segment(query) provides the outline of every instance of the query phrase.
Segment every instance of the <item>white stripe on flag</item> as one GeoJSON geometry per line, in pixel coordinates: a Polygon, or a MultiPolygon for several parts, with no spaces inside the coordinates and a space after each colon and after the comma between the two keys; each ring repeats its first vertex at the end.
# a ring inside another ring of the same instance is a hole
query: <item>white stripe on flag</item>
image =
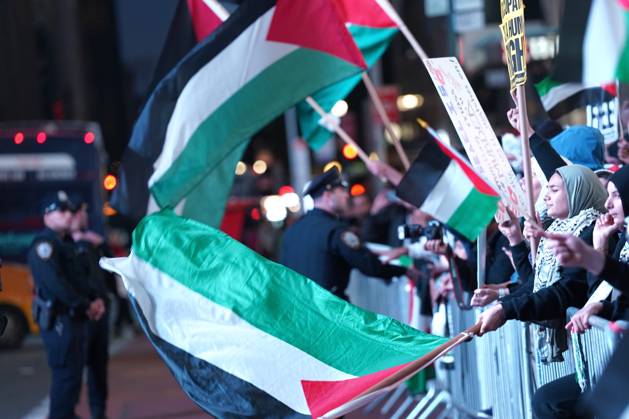
{"type": "Polygon", "coordinates": [[[618,0],[593,0],[591,6],[583,43],[583,83],[587,86],[610,82],[616,78],[616,70],[626,39],[626,25],[624,12],[618,0]]]}
{"type": "Polygon", "coordinates": [[[118,273],[122,278],[129,293],[134,296],[142,310],[151,330],[162,339],[186,352],[254,385],[294,410],[304,414],[310,414],[301,386],[301,380],[342,380],[356,378],[322,362],[303,351],[251,325],[232,311],[211,301],[186,287],[166,274],[152,266],[132,253],[128,258],[101,258],[101,267],[118,273]]]}
{"type": "MultiPolygon", "coordinates": [[[[273,64],[299,48],[294,45],[269,41],[265,39],[268,32],[275,8],[272,8],[248,28],[233,42],[191,78],[179,96],[167,129],[163,150],[154,164],[154,172],[149,181],[149,187],[159,180],[185,148],[190,138],[203,121],[247,83],[273,64]]],[[[270,95],[269,100],[273,99],[270,95]]]]}
{"type": "Polygon", "coordinates": [[[450,163],[436,184],[432,191],[421,206],[421,210],[433,216],[443,222],[447,222],[467,197],[473,188],[472,183],[457,163],[452,159],[450,163]]]}
{"type": "Polygon", "coordinates": [[[216,0],[203,0],[204,2],[220,20],[224,22],[229,16],[229,12],[216,0]]]}
{"type": "Polygon", "coordinates": [[[564,100],[580,91],[585,89],[584,85],[580,83],[565,83],[554,87],[549,90],[541,99],[545,110],[549,110],[564,100]]]}

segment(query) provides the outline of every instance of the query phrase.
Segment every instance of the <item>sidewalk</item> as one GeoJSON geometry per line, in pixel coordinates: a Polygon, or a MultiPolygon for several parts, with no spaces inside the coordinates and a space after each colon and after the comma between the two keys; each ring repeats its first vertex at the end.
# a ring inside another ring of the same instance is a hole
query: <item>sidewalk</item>
{"type": "MultiPolygon", "coordinates": [[[[111,357],[109,365],[109,396],[107,414],[109,419],[146,419],[177,418],[188,419],[209,417],[192,402],[181,389],[163,362],[143,334],[134,337],[115,355],[111,357]]],[[[81,396],[81,401],[76,413],[83,418],[90,418],[85,384],[81,396]]]]}

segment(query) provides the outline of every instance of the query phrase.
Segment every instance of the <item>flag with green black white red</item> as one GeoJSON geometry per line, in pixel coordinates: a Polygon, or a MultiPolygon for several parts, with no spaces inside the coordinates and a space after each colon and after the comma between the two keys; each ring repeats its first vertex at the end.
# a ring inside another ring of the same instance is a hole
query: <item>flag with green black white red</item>
{"type": "Polygon", "coordinates": [[[218,417],[250,417],[281,418],[305,415],[316,417],[336,417],[390,390],[452,348],[446,339],[421,332],[390,318],[363,310],[333,295],[312,281],[282,265],[269,261],[218,230],[166,210],[145,217],[133,233],[133,246],[129,258],[101,259],[101,266],[121,276],[129,292],[130,300],[146,334],[184,391],[207,412],[218,417]]]}
{"type": "Polygon", "coordinates": [[[136,124],[123,160],[119,186],[113,196],[112,203],[120,212],[138,219],[145,214],[166,207],[175,208],[177,212],[215,226],[220,222],[233,179],[235,166],[244,151],[250,137],[285,110],[321,88],[358,73],[367,67],[332,0],[250,0],[242,3],[228,20],[185,56],[159,83],[146,104],[136,124]]]}
{"type": "Polygon", "coordinates": [[[427,143],[402,179],[397,189],[398,196],[403,200],[412,204],[463,235],[473,242],[479,234],[493,218],[498,209],[499,195],[487,182],[478,175],[467,161],[458,152],[439,140],[435,139],[427,143]]]}
{"type": "MultiPolygon", "coordinates": [[[[369,67],[373,66],[385,52],[392,38],[398,31],[397,25],[388,14],[385,6],[381,6],[377,0],[334,0],[355,42],[369,67]]],[[[334,134],[319,124],[321,117],[305,102],[301,102],[297,107],[300,127],[303,137],[312,148],[319,150],[334,134]]],[[[329,114],[337,101],[345,99],[361,80],[361,76],[357,75],[325,88],[311,95],[329,114]]]]}
{"type": "Polygon", "coordinates": [[[629,83],[629,0],[585,0],[575,3],[575,7],[566,7],[560,25],[560,43],[558,53],[554,60],[554,67],[551,77],[554,81],[564,83],[580,83],[587,87],[594,86],[618,80],[623,83],[629,83]]]}

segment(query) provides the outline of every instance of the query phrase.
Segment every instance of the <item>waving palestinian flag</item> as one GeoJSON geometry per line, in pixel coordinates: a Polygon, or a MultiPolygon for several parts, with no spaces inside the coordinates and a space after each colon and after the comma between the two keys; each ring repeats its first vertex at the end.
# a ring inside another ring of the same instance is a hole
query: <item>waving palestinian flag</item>
{"type": "Polygon", "coordinates": [[[333,295],[312,281],[279,264],[269,261],[216,229],[176,215],[169,211],[163,211],[146,217],[134,231],[132,252],[128,258],[101,260],[102,267],[121,275],[129,292],[130,299],[145,332],[185,392],[207,412],[218,417],[248,417],[281,418],[308,415],[315,417],[335,417],[390,389],[432,362],[436,356],[452,348],[446,339],[424,333],[384,316],[365,311],[333,295]]]}
{"type": "MultiPolygon", "coordinates": [[[[338,7],[356,44],[362,53],[366,63],[370,67],[378,61],[387,48],[392,38],[398,31],[398,27],[376,0],[334,0],[338,7]]],[[[334,135],[319,124],[320,117],[309,104],[302,102],[298,106],[299,123],[304,138],[312,148],[317,149],[323,145],[334,135]]],[[[361,80],[361,76],[357,75],[330,86],[312,95],[315,100],[319,103],[326,112],[330,112],[336,102],[345,98],[361,80]]]]}
{"type": "Polygon", "coordinates": [[[332,0],[250,0],[239,6],[226,22],[183,58],[179,63],[158,85],[146,104],[136,124],[122,163],[121,183],[113,197],[113,204],[120,212],[138,219],[148,212],[167,207],[175,208],[178,212],[211,225],[218,225],[231,187],[235,163],[246,147],[248,138],[285,110],[321,88],[358,73],[367,67],[332,0]]]}

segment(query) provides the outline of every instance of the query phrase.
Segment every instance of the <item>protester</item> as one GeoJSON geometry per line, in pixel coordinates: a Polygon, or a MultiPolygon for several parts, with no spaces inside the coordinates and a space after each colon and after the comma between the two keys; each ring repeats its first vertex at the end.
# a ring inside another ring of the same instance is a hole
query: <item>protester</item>
{"type": "MultiPolygon", "coordinates": [[[[535,270],[528,261],[528,251],[517,219],[511,214],[511,220],[501,223],[500,230],[508,237],[517,271],[524,284],[516,292],[503,298],[499,303],[482,314],[481,319],[481,334],[496,329],[510,319],[527,320],[556,320],[551,328],[540,328],[539,332],[543,337],[543,344],[541,348],[545,353],[543,358],[549,362],[562,359],[561,353],[566,349],[566,343],[563,324],[559,324],[569,306],[580,306],[585,302],[588,286],[584,270],[572,268],[560,270],[551,248],[543,237],[537,249],[535,270]]],[[[554,220],[547,231],[575,234],[580,236],[591,244],[593,224],[603,211],[606,194],[595,174],[588,168],[574,165],[561,167],[550,179],[545,199],[549,216],[554,220]]],[[[529,224],[527,236],[535,229],[529,224]]]]}

